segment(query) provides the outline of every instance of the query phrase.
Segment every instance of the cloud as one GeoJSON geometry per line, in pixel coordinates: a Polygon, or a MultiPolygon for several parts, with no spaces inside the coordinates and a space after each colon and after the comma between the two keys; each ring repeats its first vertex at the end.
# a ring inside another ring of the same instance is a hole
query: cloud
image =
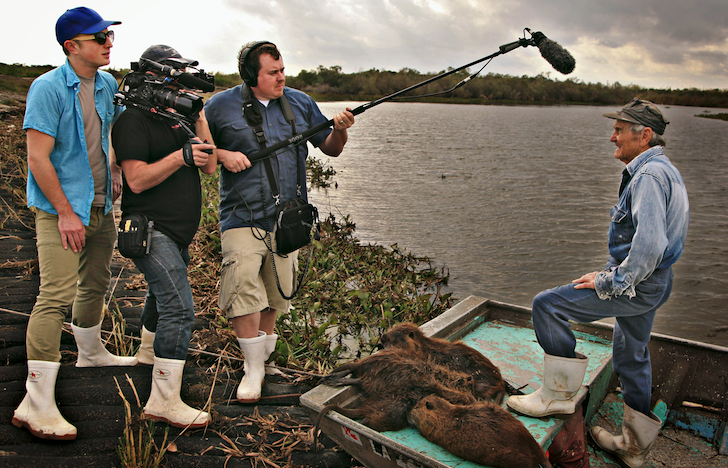
{"type": "MultiPolygon", "coordinates": [[[[172,5],[144,0],[126,0],[123,9],[112,9],[106,0],[86,0],[86,5],[124,23],[117,27],[117,41],[112,52],[112,68],[127,68],[151,43],[171,44],[185,56],[199,60],[204,70],[233,73],[237,71],[236,56],[242,45],[252,40],[270,40],[280,47],[289,76],[321,66],[341,66],[344,74],[369,69],[394,70],[409,68],[424,72],[436,72],[466,64],[497,51],[499,46],[522,38],[526,27],[544,34],[570,51],[576,60],[576,71],[567,77],[554,73],[535,48],[517,49],[494,60],[484,71],[518,76],[545,73],[560,79],[570,78],[591,82],[636,84],[654,87],[728,88],[728,3],[724,0],[701,0],[697,3],[674,0],[609,0],[605,1],[543,0],[291,0],[208,0],[202,4],[181,0],[172,5]]],[[[53,34],[53,24],[65,8],[50,0],[13,2],[3,7],[4,17],[19,20],[6,22],[0,32],[2,43],[16,45],[32,24],[35,34],[21,46],[4,47],[0,53],[0,62],[59,65],[64,60],[53,34]]]]}

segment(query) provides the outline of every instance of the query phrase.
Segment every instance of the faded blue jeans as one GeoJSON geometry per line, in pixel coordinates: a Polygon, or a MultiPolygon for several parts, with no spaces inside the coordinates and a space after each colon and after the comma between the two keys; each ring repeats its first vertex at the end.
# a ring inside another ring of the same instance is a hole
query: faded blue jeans
{"type": "Polygon", "coordinates": [[[649,415],[651,408],[652,373],[648,345],[655,315],[658,308],[668,300],[672,288],[673,274],[672,267],[656,271],[635,287],[636,294],[633,298],[623,295],[606,300],[599,299],[594,289],[575,289],[572,283],[541,292],[533,299],[533,321],[537,339],[544,352],[551,355],[575,359],[576,341],[568,320],[586,323],[614,316],[616,321],[613,338],[613,371],[620,379],[622,392],[625,403],[634,409],[649,415]]]}
{"type": "Polygon", "coordinates": [[[155,331],[154,348],[155,357],[183,360],[187,357],[192,325],[194,320],[194,306],[192,293],[187,274],[187,267],[190,260],[188,247],[181,248],[162,232],[153,231],[150,252],[146,257],[133,259],[136,266],[144,275],[148,285],[148,290],[142,315],[142,322],[148,330],[155,331]]]}

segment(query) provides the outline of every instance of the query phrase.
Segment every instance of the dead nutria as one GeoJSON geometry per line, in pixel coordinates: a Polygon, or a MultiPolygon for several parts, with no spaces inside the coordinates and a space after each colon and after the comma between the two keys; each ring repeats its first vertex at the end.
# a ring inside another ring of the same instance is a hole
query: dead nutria
{"type": "Polygon", "coordinates": [[[491,400],[499,404],[503,401],[506,391],[506,385],[498,368],[485,356],[471,347],[461,342],[451,342],[443,339],[428,337],[413,323],[405,322],[397,325],[381,336],[381,343],[385,349],[397,349],[406,350],[411,356],[418,356],[423,359],[431,359],[437,364],[461,371],[472,376],[475,383],[475,394],[477,398],[491,400]]]}
{"type": "Polygon", "coordinates": [[[486,402],[469,405],[454,405],[435,395],[431,395],[422,399],[409,413],[410,424],[418,428],[425,439],[442,447],[460,458],[496,468],[553,468],[543,450],[520,421],[502,407],[490,402],[486,402]]]}
{"type": "MultiPolygon", "coordinates": [[[[322,384],[333,386],[356,385],[362,392],[361,405],[354,409],[343,409],[333,405],[325,411],[335,409],[348,417],[363,418],[362,423],[378,431],[397,430],[407,427],[407,412],[421,399],[428,395],[434,394],[454,403],[463,404],[475,403],[476,399],[473,393],[474,385],[473,378],[464,373],[415,358],[403,356],[399,350],[384,350],[360,360],[342,365],[321,380],[322,384]]],[[[319,420],[324,415],[322,410],[319,420]]]]}

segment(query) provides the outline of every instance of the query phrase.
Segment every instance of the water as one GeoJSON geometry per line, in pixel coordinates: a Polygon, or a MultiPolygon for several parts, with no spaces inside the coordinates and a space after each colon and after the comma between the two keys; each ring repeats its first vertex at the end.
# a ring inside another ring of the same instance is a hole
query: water
{"type": "MultiPolygon", "coordinates": [[[[349,142],[340,158],[328,158],[317,150],[312,153],[335,168],[338,188],[311,194],[323,216],[332,211],[339,219],[348,213],[357,226],[356,236],[364,243],[395,244],[449,269],[451,289],[458,300],[473,294],[530,307],[533,296],[541,290],[567,283],[585,273],[603,268],[607,258],[606,240],[610,209],[616,202],[623,164],[613,158],[614,146],[609,140],[613,121],[601,116],[617,107],[579,106],[535,107],[482,106],[410,103],[383,103],[357,116],[357,124],[349,130],[349,142]]],[[[728,318],[724,305],[728,297],[728,156],[728,122],[694,117],[705,109],[674,106],[662,109],[669,121],[666,154],[682,173],[690,195],[691,225],[684,255],[675,266],[675,283],[671,298],[658,312],[653,331],[728,346],[728,318]]],[[[355,107],[361,103],[321,103],[323,113],[330,117],[346,106],[355,107]]]]}

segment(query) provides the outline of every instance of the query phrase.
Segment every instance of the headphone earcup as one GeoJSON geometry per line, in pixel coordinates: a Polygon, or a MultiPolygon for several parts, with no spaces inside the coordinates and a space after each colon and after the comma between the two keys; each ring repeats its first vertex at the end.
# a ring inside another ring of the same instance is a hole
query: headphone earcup
{"type": "Polygon", "coordinates": [[[252,88],[257,86],[257,76],[254,76],[254,73],[248,65],[244,65],[241,70],[241,76],[243,80],[248,86],[252,88]]]}
{"type": "Polygon", "coordinates": [[[267,44],[273,44],[268,41],[258,41],[256,42],[252,42],[246,45],[240,55],[239,61],[241,65],[240,70],[241,77],[248,86],[252,88],[257,86],[257,71],[247,63],[248,56],[252,51],[261,46],[267,44]]]}

